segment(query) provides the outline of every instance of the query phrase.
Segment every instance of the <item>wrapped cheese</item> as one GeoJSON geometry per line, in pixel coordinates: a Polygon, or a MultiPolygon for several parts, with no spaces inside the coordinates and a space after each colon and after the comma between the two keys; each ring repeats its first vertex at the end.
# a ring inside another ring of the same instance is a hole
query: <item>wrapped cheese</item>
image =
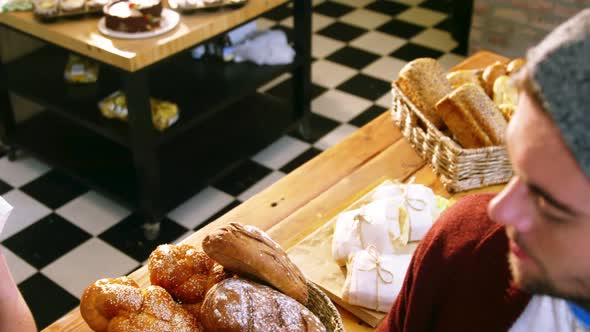
{"type": "Polygon", "coordinates": [[[332,251],[333,257],[340,266],[345,265],[350,255],[360,250],[373,246],[380,252],[385,253],[395,253],[395,248],[396,240],[402,237],[399,219],[402,196],[396,197],[398,198],[377,200],[365,205],[359,209],[344,212],[339,215],[336,222],[332,246],[332,251]]]}
{"type": "MultiPolygon", "coordinates": [[[[178,121],[179,115],[178,106],[174,103],[153,98],[150,98],[150,103],[152,115],[152,121],[155,128],[162,131],[171,126],[178,121]]],[[[128,116],[128,112],[125,94],[121,91],[117,91],[99,102],[98,106],[103,116],[111,119],[114,118],[126,121],[128,116]]]]}
{"type": "Polygon", "coordinates": [[[413,185],[406,185],[403,200],[403,204],[406,215],[406,219],[402,218],[400,222],[403,226],[404,222],[409,222],[409,241],[420,241],[428,231],[439,215],[439,211],[437,207],[438,203],[436,196],[431,189],[425,186],[411,184],[413,185]]]}
{"type": "Polygon", "coordinates": [[[382,312],[388,312],[400,291],[402,287],[406,272],[409,266],[412,255],[408,254],[396,255],[382,255],[372,246],[365,250],[359,251],[352,255],[347,264],[347,275],[342,292],[342,299],[350,304],[355,305],[382,312]]]}
{"type": "Polygon", "coordinates": [[[1,234],[5,225],[9,215],[13,208],[10,204],[5,201],[1,196],[0,199],[0,234],[1,234]]]}
{"type": "Polygon", "coordinates": [[[96,62],[87,58],[84,58],[74,54],[70,54],[65,68],[64,75],[65,80],[70,83],[93,83],[97,82],[99,69],[99,64],[96,62]]]}

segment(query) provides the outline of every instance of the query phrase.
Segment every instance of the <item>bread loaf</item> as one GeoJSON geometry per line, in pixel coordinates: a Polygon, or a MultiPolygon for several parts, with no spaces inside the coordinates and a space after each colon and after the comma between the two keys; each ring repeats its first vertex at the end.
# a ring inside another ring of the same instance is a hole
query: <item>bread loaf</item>
{"type": "Polygon", "coordinates": [[[447,78],[451,85],[452,89],[455,89],[465,84],[472,83],[483,87],[480,77],[476,71],[472,70],[457,70],[447,74],[447,78]]]}
{"type": "Polygon", "coordinates": [[[437,109],[440,113],[445,123],[455,136],[461,145],[465,148],[477,148],[489,146],[500,145],[504,143],[504,135],[507,124],[503,116],[492,101],[481,88],[473,84],[466,84],[457,89],[440,101],[437,105],[437,109]]]}
{"type": "Polygon", "coordinates": [[[167,244],[158,246],[151,254],[148,261],[148,266],[151,284],[160,286],[168,291],[173,298],[181,303],[191,313],[198,313],[200,305],[203,300],[206,293],[213,285],[230,276],[224,270],[222,266],[216,263],[207,255],[203,252],[190,245],[185,244],[179,245],[171,245],[167,244]]]}
{"type": "Polygon", "coordinates": [[[288,257],[282,248],[267,235],[256,227],[243,225],[236,223],[230,223],[229,225],[212,232],[203,240],[202,246],[207,255],[222,265],[227,269],[249,279],[262,280],[303,304],[306,304],[308,296],[306,279],[298,268],[288,257]]]}
{"type": "Polygon", "coordinates": [[[515,106],[511,104],[502,104],[498,106],[498,107],[500,111],[504,117],[504,119],[508,122],[510,121],[516,110],[516,106],[515,106]]]}
{"type": "Polygon", "coordinates": [[[431,123],[438,128],[443,128],[443,123],[442,119],[436,111],[436,104],[439,100],[452,91],[451,85],[447,79],[443,68],[435,59],[429,58],[420,58],[410,62],[403,67],[395,83],[404,94],[424,115],[431,123]]]}
{"type": "Polygon", "coordinates": [[[507,73],[509,75],[511,75],[518,71],[526,64],[526,60],[522,58],[515,58],[508,63],[506,67],[507,73]]]}
{"type": "Polygon", "coordinates": [[[135,281],[127,277],[114,279],[101,279],[87,287],[81,299],[80,309],[81,315],[90,328],[97,332],[118,332],[141,331],[164,332],[198,332],[202,331],[201,327],[196,318],[183,309],[164,289],[158,286],[151,286],[141,290],[135,281]]]}
{"type": "Polygon", "coordinates": [[[201,321],[206,331],[211,332],[221,331],[226,332],[322,332],[326,331],[325,327],[313,313],[293,299],[268,287],[249,281],[237,278],[231,278],[218,283],[208,292],[201,308],[201,321]]]}
{"type": "Polygon", "coordinates": [[[496,105],[509,104],[515,106],[518,104],[518,91],[508,76],[504,75],[497,78],[494,83],[493,90],[493,100],[496,105]]]}
{"type": "Polygon", "coordinates": [[[501,76],[507,75],[506,66],[498,61],[486,67],[483,72],[482,77],[484,84],[483,84],[485,92],[487,93],[490,98],[493,98],[493,87],[496,79],[501,76]]]}

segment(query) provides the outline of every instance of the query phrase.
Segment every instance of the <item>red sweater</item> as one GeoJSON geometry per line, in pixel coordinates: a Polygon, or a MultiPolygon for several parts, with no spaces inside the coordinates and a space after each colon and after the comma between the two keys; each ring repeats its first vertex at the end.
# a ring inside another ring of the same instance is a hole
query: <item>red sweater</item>
{"type": "Polygon", "coordinates": [[[380,332],[391,331],[407,331],[411,332],[426,331],[507,331],[522,312],[530,299],[530,295],[521,292],[511,284],[511,275],[507,261],[508,241],[503,227],[490,220],[487,215],[487,206],[493,195],[471,195],[459,201],[442,215],[419,245],[414,255],[404,281],[404,285],[388,315],[376,330],[380,332]]]}

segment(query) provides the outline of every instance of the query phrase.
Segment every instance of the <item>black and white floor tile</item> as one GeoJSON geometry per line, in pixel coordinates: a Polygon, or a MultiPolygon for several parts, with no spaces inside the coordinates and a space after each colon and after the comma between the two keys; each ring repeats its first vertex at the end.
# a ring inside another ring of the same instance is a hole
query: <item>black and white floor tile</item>
{"type": "MultiPolygon", "coordinates": [[[[387,110],[390,101],[389,92],[390,83],[405,64],[416,57],[436,57],[447,69],[465,58],[452,52],[458,44],[449,35],[450,18],[441,2],[436,0],[314,0],[312,52],[315,61],[312,66],[313,95],[311,120],[312,130],[307,140],[294,131],[282,137],[170,212],[163,223],[160,236],[154,241],[145,240],[139,226],[141,221],[136,213],[80,184],[36,159],[25,157],[11,163],[6,156],[0,157],[0,194],[15,207],[0,238],[0,244],[16,280],[31,308],[40,328],[43,328],[76,306],[85,287],[98,278],[126,275],[144,263],[152,249],[160,243],[175,242],[217,218],[348,136],[356,130],[387,110]],[[45,304],[50,297],[52,305],[45,304]]],[[[291,8],[287,5],[273,10],[258,20],[259,29],[280,28],[292,34],[291,8]]],[[[259,91],[282,97],[290,96],[291,76],[286,74],[261,87],[259,91]]]]}

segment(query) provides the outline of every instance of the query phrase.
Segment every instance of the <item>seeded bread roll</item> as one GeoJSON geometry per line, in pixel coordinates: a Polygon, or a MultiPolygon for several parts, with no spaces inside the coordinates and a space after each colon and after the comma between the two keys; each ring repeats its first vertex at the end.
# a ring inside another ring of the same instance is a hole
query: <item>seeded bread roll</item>
{"type": "Polygon", "coordinates": [[[447,79],[443,68],[435,59],[429,58],[420,58],[410,62],[402,68],[395,83],[400,89],[425,116],[438,128],[443,128],[443,122],[435,107],[437,102],[452,91],[451,85],[447,79]]]}
{"type": "Polygon", "coordinates": [[[493,102],[482,89],[473,84],[465,84],[454,91],[439,102],[436,106],[439,113],[447,126],[452,132],[461,145],[465,148],[477,148],[504,144],[504,134],[507,124],[503,116],[493,102]]]}

